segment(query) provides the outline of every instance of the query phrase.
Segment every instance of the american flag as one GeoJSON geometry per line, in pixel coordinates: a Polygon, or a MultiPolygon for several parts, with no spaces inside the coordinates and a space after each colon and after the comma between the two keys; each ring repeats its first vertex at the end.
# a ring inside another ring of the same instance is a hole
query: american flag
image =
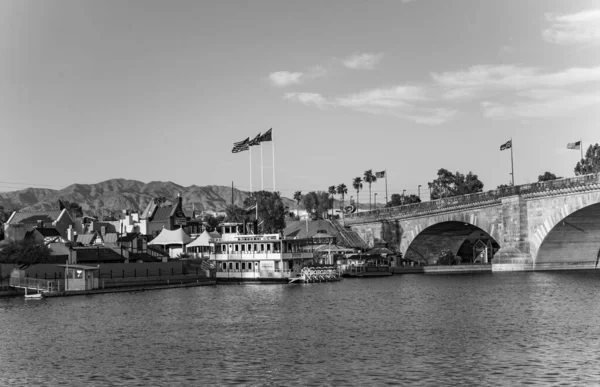
{"type": "Polygon", "coordinates": [[[249,150],[249,138],[247,138],[244,140],[239,142],[235,142],[233,145],[232,153],[236,153],[244,151],[249,150]]]}

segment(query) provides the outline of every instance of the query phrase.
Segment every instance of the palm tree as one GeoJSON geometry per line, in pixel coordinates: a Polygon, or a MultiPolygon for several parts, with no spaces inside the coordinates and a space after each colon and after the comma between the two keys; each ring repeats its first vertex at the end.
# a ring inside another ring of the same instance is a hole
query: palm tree
{"type": "Polygon", "coordinates": [[[359,209],[359,192],[363,187],[362,182],[362,178],[360,177],[355,177],[353,183],[354,190],[355,188],[357,192],[357,213],[359,209]]]}
{"type": "Polygon", "coordinates": [[[298,219],[299,217],[299,205],[301,201],[303,196],[301,191],[297,191],[294,193],[294,197],[293,197],[296,202],[297,206],[297,212],[296,214],[298,219]]]}
{"type": "Polygon", "coordinates": [[[338,185],[336,189],[337,194],[341,195],[342,201],[342,220],[344,217],[344,199],[345,193],[346,195],[348,191],[346,185],[342,183],[343,184],[338,185]]]}
{"type": "Polygon", "coordinates": [[[369,184],[369,210],[371,210],[371,184],[377,180],[376,176],[373,174],[371,169],[364,172],[364,181],[369,184]]]}
{"type": "Polygon", "coordinates": [[[331,205],[332,213],[331,218],[333,218],[333,206],[334,196],[336,192],[336,187],[333,185],[328,188],[328,192],[331,196],[332,200],[331,201],[331,205]]]}

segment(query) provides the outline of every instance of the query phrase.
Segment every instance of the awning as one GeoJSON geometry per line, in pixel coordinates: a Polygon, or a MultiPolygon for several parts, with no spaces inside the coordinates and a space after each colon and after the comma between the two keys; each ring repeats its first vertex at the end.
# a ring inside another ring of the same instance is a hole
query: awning
{"type": "Polygon", "coordinates": [[[205,247],[210,246],[210,242],[214,239],[213,238],[206,230],[192,242],[187,245],[188,248],[193,247],[205,247]]]}
{"type": "Polygon", "coordinates": [[[192,238],[188,235],[181,229],[171,230],[163,229],[159,235],[154,239],[147,245],[160,245],[183,244],[187,244],[191,242],[192,238]]]}

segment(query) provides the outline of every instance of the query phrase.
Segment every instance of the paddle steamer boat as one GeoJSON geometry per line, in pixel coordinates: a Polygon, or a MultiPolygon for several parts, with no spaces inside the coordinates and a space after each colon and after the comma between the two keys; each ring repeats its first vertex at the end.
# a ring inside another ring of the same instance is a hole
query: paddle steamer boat
{"type": "Polygon", "coordinates": [[[292,278],[300,276],[303,268],[311,265],[314,261],[313,247],[315,243],[313,239],[301,239],[285,238],[278,234],[251,234],[247,223],[223,223],[221,227],[220,238],[210,238],[209,261],[216,270],[216,277],[218,282],[282,282],[287,283],[292,278]]]}

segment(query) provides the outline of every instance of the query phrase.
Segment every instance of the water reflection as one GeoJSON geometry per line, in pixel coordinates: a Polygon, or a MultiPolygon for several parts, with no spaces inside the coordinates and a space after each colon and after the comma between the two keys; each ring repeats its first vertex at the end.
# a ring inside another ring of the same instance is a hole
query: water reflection
{"type": "Polygon", "coordinates": [[[594,273],[508,273],[468,276],[436,276],[410,275],[322,284],[222,286],[25,301],[19,298],[0,299],[0,360],[3,369],[0,385],[198,385],[203,384],[278,385],[423,385],[456,384],[487,385],[538,384],[589,384],[600,380],[600,356],[595,350],[600,344],[600,313],[596,305],[600,287],[600,277],[594,273]]]}

